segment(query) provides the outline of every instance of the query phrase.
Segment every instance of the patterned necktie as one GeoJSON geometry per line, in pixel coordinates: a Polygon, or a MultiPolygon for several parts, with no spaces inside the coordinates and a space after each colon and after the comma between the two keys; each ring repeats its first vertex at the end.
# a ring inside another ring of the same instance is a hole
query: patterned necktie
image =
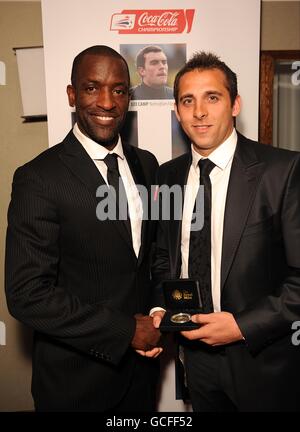
{"type": "Polygon", "coordinates": [[[128,205],[126,193],[125,189],[124,184],[120,175],[118,167],[118,155],[115,153],[108,153],[106,157],[103,160],[107,166],[107,178],[108,184],[114,188],[116,193],[117,213],[117,219],[120,219],[120,213],[122,213],[121,218],[124,223],[131,238],[132,238],[131,229],[131,225],[129,216],[128,211],[128,205]],[[127,211],[123,211],[124,208],[127,211]]]}
{"type": "Polygon", "coordinates": [[[205,313],[213,312],[213,305],[211,287],[211,184],[209,174],[216,165],[208,159],[202,159],[199,161],[200,173],[200,185],[204,185],[204,224],[201,230],[191,230],[190,234],[189,257],[189,277],[199,281],[200,291],[203,305],[203,309],[205,313]]]}

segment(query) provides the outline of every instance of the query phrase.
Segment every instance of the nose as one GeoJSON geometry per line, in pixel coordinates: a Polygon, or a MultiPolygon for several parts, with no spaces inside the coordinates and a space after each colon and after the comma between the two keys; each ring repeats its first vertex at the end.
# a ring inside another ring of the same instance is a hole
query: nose
{"type": "Polygon", "coordinates": [[[196,101],[196,103],[194,105],[194,109],[193,116],[196,118],[201,120],[207,116],[207,108],[206,104],[202,101],[196,101]]]}
{"type": "Polygon", "coordinates": [[[96,105],[99,107],[108,111],[114,108],[115,106],[115,102],[113,96],[113,95],[110,89],[104,87],[100,89],[98,94],[97,96],[96,105]]]}

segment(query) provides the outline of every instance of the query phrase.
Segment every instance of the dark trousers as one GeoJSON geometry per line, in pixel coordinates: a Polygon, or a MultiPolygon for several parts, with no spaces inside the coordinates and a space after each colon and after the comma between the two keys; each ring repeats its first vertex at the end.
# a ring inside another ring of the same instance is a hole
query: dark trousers
{"type": "Polygon", "coordinates": [[[156,398],[157,394],[157,387],[159,371],[159,364],[157,359],[145,359],[144,357],[145,363],[149,363],[147,370],[141,362],[136,362],[135,368],[130,385],[127,391],[119,403],[109,411],[114,412],[155,412],[157,402],[156,398]]]}
{"type": "Polygon", "coordinates": [[[226,348],[204,346],[201,348],[184,348],[184,354],[186,375],[188,388],[193,409],[196,412],[232,412],[237,411],[233,382],[233,378],[226,353],[226,348]]]}

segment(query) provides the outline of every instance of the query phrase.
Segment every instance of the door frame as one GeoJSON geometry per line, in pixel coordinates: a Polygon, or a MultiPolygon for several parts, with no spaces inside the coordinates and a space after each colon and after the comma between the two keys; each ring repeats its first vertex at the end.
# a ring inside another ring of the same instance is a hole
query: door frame
{"type": "Polygon", "coordinates": [[[282,51],[261,51],[260,56],[260,85],[259,108],[259,141],[262,143],[272,145],[273,137],[273,85],[274,81],[275,65],[278,60],[289,60],[293,61],[300,60],[300,50],[284,50],[282,51]]]}

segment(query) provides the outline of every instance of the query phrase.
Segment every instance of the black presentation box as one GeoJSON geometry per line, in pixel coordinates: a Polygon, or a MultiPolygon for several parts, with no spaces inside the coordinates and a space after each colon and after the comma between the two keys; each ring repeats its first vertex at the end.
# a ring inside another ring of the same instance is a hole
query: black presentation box
{"type": "Polygon", "coordinates": [[[167,280],[163,282],[162,286],[164,294],[166,308],[166,312],[160,325],[160,330],[167,332],[197,329],[199,325],[190,321],[190,316],[194,314],[203,312],[199,286],[199,282],[191,279],[175,279],[173,280],[167,280]]]}

